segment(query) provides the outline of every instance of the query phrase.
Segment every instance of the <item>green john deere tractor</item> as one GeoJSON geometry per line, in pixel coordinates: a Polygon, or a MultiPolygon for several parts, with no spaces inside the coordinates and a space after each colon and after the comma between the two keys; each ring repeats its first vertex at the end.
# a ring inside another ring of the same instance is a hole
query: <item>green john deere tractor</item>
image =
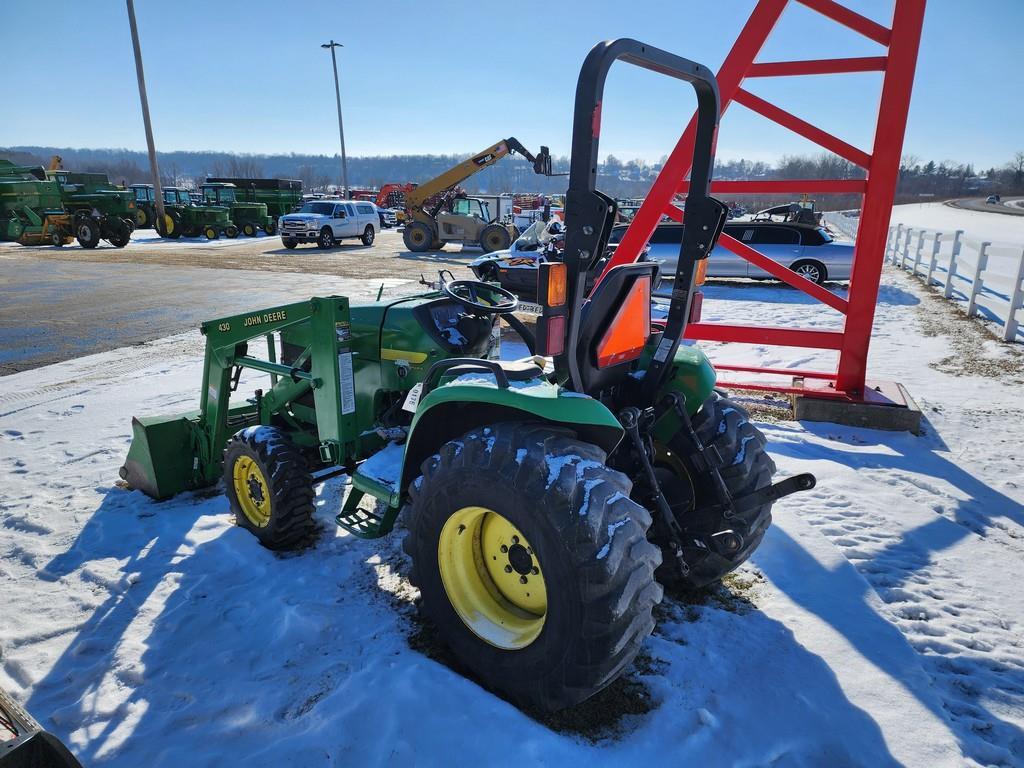
{"type": "Polygon", "coordinates": [[[493,284],[444,278],[420,295],[356,306],[336,295],[203,322],[206,356],[198,412],[133,419],[133,441],[121,473],[127,484],[159,499],[222,481],[237,523],[271,549],[299,549],[315,541],[315,484],[332,475],[349,474],[353,485],[335,521],[353,535],[369,539],[389,534],[401,513],[408,532],[404,541],[424,610],[457,657],[483,684],[522,705],[547,711],[576,704],[604,688],[628,666],[655,625],[652,611],[667,584],[696,587],[711,583],[742,563],[759,544],[770,522],[773,501],[814,485],[813,475],[799,475],[772,484],[773,465],[762,436],[738,404],[714,389],[715,371],[698,347],[681,345],[699,262],[710,254],[725,221],[727,207],[707,195],[718,111],[717,83],[705,67],[629,39],[598,44],[584,63],[577,90],[563,259],[539,270],[538,296],[543,309],[535,335],[514,316],[516,296],[493,284]],[[615,201],[595,189],[598,132],[594,127],[609,66],[618,59],[691,83],[698,96],[698,122],[685,229],[668,320],[662,327],[650,321],[651,286],[659,267],[647,261],[609,269],[587,295],[588,274],[604,256],[616,213],[615,201]],[[518,331],[532,355],[515,363],[494,359],[499,318],[518,331]],[[267,386],[246,392],[257,374],[270,375],[267,386]]]}
{"type": "Polygon", "coordinates": [[[153,184],[132,184],[127,188],[134,194],[136,229],[148,229],[154,227],[156,219],[155,195],[153,184]]]}
{"type": "Polygon", "coordinates": [[[102,238],[116,247],[121,248],[128,244],[136,225],[135,201],[132,193],[112,184],[105,173],[70,172],[65,170],[46,170],[47,177],[60,185],[64,207],[71,216],[73,231],[82,248],[96,248],[102,238]]]}
{"type": "Polygon", "coordinates": [[[303,203],[303,184],[301,180],[292,179],[270,178],[259,179],[236,177],[207,177],[206,183],[227,183],[234,184],[236,188],[236,199],[242,202],[254,202],[266,204],[268,214],[272,220],[272,228],[266,234],[275,235],[280,217],[292,212],[303,203]]]}
{"type": "Polygon", "coordinates": [[[177,187],[162,187],[165,215],[163,221],[157,220],[154,225],[161,237],[175,239],[182,237],[197,237],[201,235],[210,240],[217,240],[222,234],[230,239],[238,236],[239,231],[230,218],[230,208],[224,206],[204,205],[195,205],[188,190],[177,187]]]}
{"type": "Polygon", "coordinates": [[[229,215],[233,225],[244,235],[252,237],[261,229],[269,235],[276,233],[275,220],[268,215],[266,203],[244,202],[237,199],[237,189],[233,183],[212,183],[208,182],[201,185],[200,189],[205,205],[227,207],[230,211],[229,215]]]}
{"type": "Polygon", "coordinates": [[[72,217],[64,210],[61,190],[57,182],[47,179],[43,167],[16,166],[4,159],[0,159],[0,241],[15,241],[23,245],[46,245],[62,246],[72,242],[72,217]]]}

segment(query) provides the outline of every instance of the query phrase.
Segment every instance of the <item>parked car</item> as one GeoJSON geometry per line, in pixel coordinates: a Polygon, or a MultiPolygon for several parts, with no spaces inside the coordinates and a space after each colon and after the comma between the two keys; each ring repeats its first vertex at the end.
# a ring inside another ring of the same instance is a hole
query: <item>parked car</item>
{"type": "Polygon", "coordinates": [[[374,204],[369,202],[322,199],[306,201],[298,212],[280,217],[279,226],[283,244],[287,249],[295,248],[297,244],[314,242],[322,249],[330,248],[344,238],[359,238],[364,245],[371,246],[380,227],[380,221],[374,204]]]}
{"type": "MultiPolygon", "coordinates": [[[[543,262],[560,260],[564,242],[564,226],[561,220],[555,219],[548,222],[536,221],[525,230],[508,249],[487,253],[470,262],[469,267],[478,279],[489,282],[498,282],[501,286],[527,301],[536,301],[538,265],[543,262]]],[[[603,259],[609,258],[614,252],[616,245],[610,243],[603,259]]],[[[592,282],[601,270],[597,269],[588,273],[592,282]]],[[[644,248],[639,261],[646,261],[648,249],[644,248]]]]}
{"type": "MultiPolygon", "coordinates": [[[[792,222],[732,222],[725,225],[724,233],[752,247],[771,259],[820,284],[828,280],[849,280],[852,266],[854,247],[852,243],[837,242],[823,227],[792,222]]],[[[649,259],[661,263],[661,276],[671,277],[676,269],[684,224],[660,224],[655,230],[649,242],[649,259]]],[[[708,265],[707,276],[712,278],[739,277],[758,279],[773,279],[771,275],[718,244],[711,252],[708,265]]],[[[622,225],[613,228],[609,243],[618,244],[627,228],[622,225]]]]}
{"type": "Polygon", "coordinates": [[[398,223],[397,218],[393,210],[376,206],[374,206],[379,218],[381,228],[386,229],[396,227],[398,223]]]}
{"type": "Polygon", "coordinates": [[[988,196],[986,200],[986,204],[1001,204],[1001,197],[997,193],[992,195],[988,196]]]}

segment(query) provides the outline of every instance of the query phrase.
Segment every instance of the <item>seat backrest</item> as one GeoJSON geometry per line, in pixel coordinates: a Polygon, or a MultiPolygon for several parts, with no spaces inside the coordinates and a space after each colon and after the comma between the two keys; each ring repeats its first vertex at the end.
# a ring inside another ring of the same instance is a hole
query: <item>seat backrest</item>
{"type": "MultiPolygon", "coordinates": [[[[637,280],[650,280],[652,288],[659,267],[655,262],[641,262],[617,266],[607,273],[582,308],[577,349],[577,361],[584,393],[593,394],[621,382],[629,372],[631,361],[626,361],[603,368],[598,367],[597,349],[607,330],[615,320],[617,313],[637,280]]],[[[650,309],[649,304],[646,309],[649,315],[650,309]]]]}

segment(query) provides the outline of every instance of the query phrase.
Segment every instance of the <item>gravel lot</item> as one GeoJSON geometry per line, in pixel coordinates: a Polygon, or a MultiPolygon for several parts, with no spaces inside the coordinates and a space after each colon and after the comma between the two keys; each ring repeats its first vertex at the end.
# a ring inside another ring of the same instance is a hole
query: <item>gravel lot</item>
{"type": "Polygon", "coordinates": [[[0,376],[178,333],[196,327],[200,322],[253,308],[297,301],[313,295],[341,294],[362,301],[373,300],[383,283],[386,296],[419,291],[418,278],[436,279],[438,269],[449,269],[458,277],[472,277],[465,265],[481,252],[473,249],[414,254],[405,250],[400,233],[384,230],[370,248],[354,240],[324,252],[313,245],[286,250],[277,237],[242,238],[232,241],[163,241],[143,232],[126,247],[120,250],[105,243],[92,251],[74,245],[61,248],[0,243],[0,376]]]}

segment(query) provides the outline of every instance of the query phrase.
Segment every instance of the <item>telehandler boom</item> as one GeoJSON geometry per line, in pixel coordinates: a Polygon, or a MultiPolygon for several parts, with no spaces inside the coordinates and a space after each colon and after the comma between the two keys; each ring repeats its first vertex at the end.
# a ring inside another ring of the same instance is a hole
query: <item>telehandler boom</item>
{"type": "Polygon", "coordinates": [[[501,141],[448,170],[433,179],[406,191],[407,206],[414,221],[406,224],[404,238],[406,247],[415,252],[440,249],[448,242],[461,242],[468,245],[479,245],[486,252],[508,248],[516,234],[510,225],[504,225],[491,219],[486,204],[474,198],[456,197],[450,193],[459,184],[510,154],[518,153],[528,160],[537,174],[551,176],[551,160],[548,148],[542,146],[539,154],[535,157],[514,136],[501,141]],[[428,201],[438,199],[434,205],[428,209],[428,201]]]}

